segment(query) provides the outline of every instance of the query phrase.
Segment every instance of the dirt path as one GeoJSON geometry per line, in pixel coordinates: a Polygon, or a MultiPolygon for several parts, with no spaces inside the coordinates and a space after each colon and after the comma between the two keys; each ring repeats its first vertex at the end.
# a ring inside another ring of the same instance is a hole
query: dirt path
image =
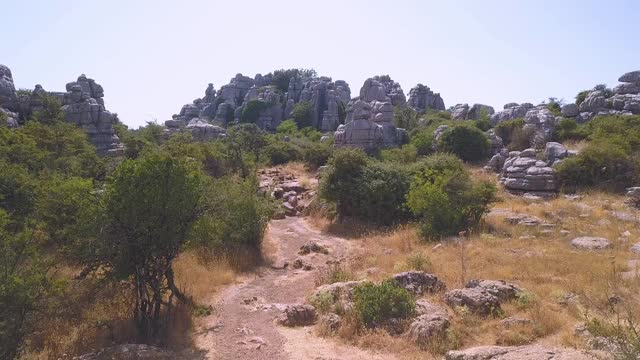
{"type": "Polygon", "coordinates": [[[337,260],[347,255],[349,247],[348,240],[323,234],[309,226],[303,218],[289,217],[282,220],[273,220],[270,224],[265,240],[267,247],[274,247],[273,267],[261,267],[256,274],[224,290],[213,299],[214,313],[201,321],[195,340],[196,346],[206,351],[208,359],[270,359],[390,359],[390,354],[380,355],[315,336],[312,327],[288,328],[277,325],[274,320],[285,304],[302,303],[315,286],[314,281],[318,269],[325,267],[328,260],[337,260]],[[311,240],[329,248],[329,255],[319,254],[312,254],[301,256],[297,254],[300,247],[311,240]],[[274,269],[287,262],[291,264],[298,256],[313,267],[313,271],[293,270],[290,265],[285,269],[274,269]]]}

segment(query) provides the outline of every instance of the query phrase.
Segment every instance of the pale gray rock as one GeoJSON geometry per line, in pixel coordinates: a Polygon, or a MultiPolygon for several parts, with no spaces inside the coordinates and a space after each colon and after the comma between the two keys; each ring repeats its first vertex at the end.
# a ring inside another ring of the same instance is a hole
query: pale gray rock
{"type": "Polygon", "coordinates": [[[476,314],[484,316],[493,314],[501,309],[499,299],[482,288],[475,288],[471,288],[455,289],[448,292],[444,295],[444,301],[450,306],[454,308],[457,307],[464,307],[476,314]]]}
{"type": "Polygon", "coordinates": [[[366,151],[371,151],[379,148],[383,146],[384,142],[383,126],[369,120],[371,118],[372,108],[368,103],[361,100],[356,100],[347,111],[349,115],[353,120],[349,121],[344,125],[340,125],[334,135],[334,143],[336,147],[355,147],[360,148],[366,151]]]}
{"type": "Polygon", "coordinates": [[[636,70],[638,71],[634,71],[626,73],[619,77],[618,81],[620,82],[627,83],[631,83],[640,84],[640,70],[636,70]]]}
{"type": "Polygon", "coordinates": [[[569,152],[562,144],[555,142],[548,142],[545,146],[544,154],[547,164],[550,166],[556,165],[560,161],[564,159],[569,156],[569,152]]]}
{"type": "Polygon", "coordinates": [[[601,91],[591,91],[587,96],[583,102],[579,106],[580,112],[588,112],[597,113],[601,111],[605,111],[607,110],[606,106],[607,102],[603,92],[601,91]]]}
{"type": "Polygon", "coordinates": [[[198,118],[194,118],[185,126],[186,130],[191,132],[193,138],[200,141],[208,141],[213,140],[224,137],[226,133],[225,129],[221,127],[213,125],[205,121],[198,118]]]}
{"type": "Polygon", "coordinates": [[[494,108],[488,105],[480,104],[474,104],[469,110],[468,114],[467,115],[466,120],[476,120],[480,119],[483,114],[483,113],[487,116],[491,117],[495,112],[494,108]]]}
{"type": "Polygon", "coordinates": [[[501,280],[471,280],[466,284],[466,288],[478,288],[483,290],[496,297],[501,302],[512,300],[516,298],[518,293],[522,292],[522,289],[515,285],[501,280]]]}
{"type": "Polygon", "coordinates": [[[292,305],[288,305],[282,313],[277,320],[279,324],[284,326],[291,327],[304,326],[313,325],[316,320],[316,312],[314,307],[310,305],[298,304],[294,304],[292,305]]]}
{"type": "Polygon", "coordinates": [[[445,284],[434,275],[420,271],[407,271],[409,272],[404,272],[393,275],[392,278],[395,281],[408,291],[416,295],[420,295],[426,292],[431,293],[445,290],[446,288],[445,284]]]}
{"type": "Polygon", "coordinates": [[[445,355],[445,360],[594,360],[592,354],[580,350],[551,348],[540,345],[527,345],[516,347],[490,346],[480,346],[462,350],[450,351],[445,355]]]}
{"type": "Polygon", "coordinates": [[[524,130],[530,129],[532,136],[529,142],[537,148],[541,148],[552,138],[553,132],[558,121],[551,111],[544,106],[539,106],[528,110],[524,118],[525,124],[524,130]]]}
{"type": "Polygon", "coordinates": [[[444,335],[450,324],[450,319],[446,310],[425,300],[418,300],[416,306],[416,307],[420,309],[421,314],[412,322],[407,333],[407,336],[409,340],[421,346],[427,345],[434,339],[444,335]]]}
{"type": "Polygon", "coordinates": [[[469,105],[467,104],[456,104],[451,110],[451,115],[453,119],[458,120],[465,120],[467,117],[469,110],[469,105]]]}
{"type": "Polygon", "coordinates": [[[627,94],[636,94],[640,93],[640,84],[628,83],[624,83],[616,86],[613,90],[614,94],[624,95],[627,94]]]}
{"type": "Polygon", "coordinates": [[[519,118],[524,118],[527,112],[534,107],[532,104],[528,103],[519,104],[515,103],[509,103],[504,106],[504,110],[496,113],[491,116],[491,125],[494,126],[502,122],[519,118]]]}
{"type": "Polygon", "coordinates": [[[625,204],[635,208],[640,208],[640,187],[631,187],[626,189],[626,195],[625,204]]]}
{"type": "Polygon", "coordinates": [[[426,85],[419,84],[410,90],[407,105],[411,107],[415,110],[419,112],[425,112],[429,110],[445,111],[446,109],[442,98],[439,93],[434,93],[426,85]]]}
{"type": "Polygon", "coordinates": [[[11,71],[7,66],[0,64],[0,107],[11,108],[14,103],[17,99],[15,87],[11,71]]]}
{"type": "Polygon", "coordinates": [[[630,251],[636,254],[640,254],[640,242],[637,243],[631,246],[630,251]]]}
{"type": "Polygon", "coordinates": [[[599,237],[591,237],[587,236],[585,237],[581,237],[575,238],[571,241],[571,245],[576,248],[580,249],[589,250],[600,250],[605,249],[613,247],[612,246],[608,239],[599,237]]]}
{"type": "Polygon", "coordinates": [[[527,149],[521,152],[514,152],[510,153],[510,157],[504,162],[500,182],[509,190],[517,192],[553,192],[557,191],[557,183],[554,169],[548,166],[546,162],[536,160],[536,153],[534,149],[527,149]]]}
{"type": "Polygon", "coordinates": [[[562,107],[561,112],[562,116],[566,117],[571,118],[578,116],[580,112],[577,105],[573,103],[568,103],[570,104],[566,104],[562,107]]]}

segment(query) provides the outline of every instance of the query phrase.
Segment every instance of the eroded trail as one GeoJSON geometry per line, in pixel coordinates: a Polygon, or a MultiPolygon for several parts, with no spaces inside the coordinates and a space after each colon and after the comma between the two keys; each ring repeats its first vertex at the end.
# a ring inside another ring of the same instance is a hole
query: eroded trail
{"type": "Polygon", "coordinates": [[[261,268],[253,275],[219,293],[212,301],[214,308],[214,314],[201,320],[195,341],[197,347],[207,352],[207,359],[376,359],[390,359],[388,355],[381,356],[356,348],[318,337],[313,332],[313,327],[286,328],[276,324],[275,319],[281,312],[284,304],[302,303],[315,286],[314,281],[316,272],[326,266],[327,261],[338,260],[350,253],[348,240],[323,234],[309,226],[302,217],[288,217],[282,220],[272,220],[265,236],[266,248],[274,248],[273,266],[261,268]],[[298,255],[300,247],[309,242],[315,242],[328,248],[329,255],[314,253],[302,256],[298,255]],[[276,269],[286,262],[290,264],[298,257],[314,268],[309,271],[289,267],[282,269],[276,269]]]}

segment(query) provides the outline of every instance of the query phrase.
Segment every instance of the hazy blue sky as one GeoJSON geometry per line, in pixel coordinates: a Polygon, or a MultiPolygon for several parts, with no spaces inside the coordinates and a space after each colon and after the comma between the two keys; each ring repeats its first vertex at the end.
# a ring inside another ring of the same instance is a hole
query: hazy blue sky
{"type": "Polygon", "coordinates": [[[311,67],[320,74],[348,81],[353,94],[357,94],[364,80],[376,74],[387,74],[400,83],[406,94],[416,83],[422,83],[441,93],[447,107],[461,102],[490,104],[499,110],[507,102],[538,102],[550,96],[572,100],[578,91],[600,83],[615,85],[620,74],[640,68],[640,1],[516,1],[450,1],[374,1],[325,0],[321,1],[194,1],[113,1],[17,1],[3,0],[0,27],[1,49],[0,62],[11,68],[17,88],[32,88],[38,82],[48,90],[63,90],[66,83],[85,73],[104,86],[106,106],[128,125],[137,126],[154,119],[162,122],[197,97],[202,97],[207,84],[211,82],[218,88],[239,72],[249,76],[287,67],[311,67]]]}

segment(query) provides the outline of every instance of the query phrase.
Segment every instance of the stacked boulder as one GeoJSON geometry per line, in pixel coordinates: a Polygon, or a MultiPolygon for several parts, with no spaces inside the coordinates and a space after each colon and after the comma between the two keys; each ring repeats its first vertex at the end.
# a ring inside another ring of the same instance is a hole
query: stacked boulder
{"type": "Polygon", "coordinates": [[[88,78],[83,74],[75,82],[71,82],[66,85],[67,92],[64,96],[63,109],[66,115],[66,121],[75,124],[87,131],[89,136],[89,140],[97,149],[98,154],[115,156],[123,153],[123,146],[115,133],[113,126],[117,121],[115,116],[105,109],[103,98],[104,94],[103,88],[92,79],[88,78]]]}
{"type": "Polygon", "coordinates": [[[503,167],[501,182],[508,190],[519,192],[553,192],[557,191],[557,184],[554,169],[548,166],[546,162],[536,159],[536,153],[534,149],[527,149],[520,152],[511,152],[503,167]]]}
{"type": "Polygon", "coordinates": [[[361,88],[359,97],[351,100],[348,104],[346,111],[346,123],[339,126],[334,135],[334,142],[336,147],[357,147],[367,151],[373,151],[382,147],[394,147],[406,142],[408,136],[405,130],[396,128],[394,124],[394,105],[404,105],[406,101],[404,94],[399,84],[393,81],[389,76],[385,75],[367,79],[361,88]]]}
{"type": "Polygon", "coordinates": [[[583,101],[579,104],[567,104],[562,109],[562,116],[574,119],[576,122],[581,123],[589,121],[598,115],[636,115],[640,114],[640,70],[624,74],[617,81],[622,82],[611,91],[601,86],[595,88],[587,93],[583,101]]]}
{"type": "Polygon", "coordinates": [[[16,93],[11,70],[7,67],[0,64],[0,111],[7,116],[7,126],[16,127],[34,112],[42,108],[44,96],[52,96],[58,99],[62,105],[66,121],[82,128],[88,133],[89,141],[96,147],[98,155],[115,156],[123,153],[123,146],[115,133],[113,126],[118,121],[115,115],[106,110],[104,102],[104,91],[101,85],[82,74],[76,81],[66,84],[66,92],[48,92],[40,85],[36,85],[32,93],[16,93]]]}
{"type": "Polygon", "coordinates": [[[219,125],[225,126],[230,122],[239,120],[247,104],[252,101],[261,101],[263,105],[259,113],[256,123],[262,130],[273,132],[281,121],[290,117],[295,105],[303,101],[310,103],[313,109],[311,121],[313,127],[321,131],[327,132],[334,131],[344,119],[345,108],[350,99],[350,92],[349,85],[343,80],[334,81],[328,77],[320,77],[298,76],[290,79],[287,92],[283,93],[272,84],[273,74],[266,75],[256,74],[254,78],[238,74],[216,92],[213,84],[209,84],[205,92],[205,96],[183,106],[179,114],[174,115],[172,119],[165,122],[166,126],[172,131],[185,128],[191,121],[197,118],[201,122],[207,122],[211,121],[219,125]]]}
{"type": "Polygon", "coordinates": [[[491,118],[491,125],[495,126],[502,122],[519,118],[524,118],[527,113],[530,109],[534,108],[533,104],[529,103],[524,103],[520,104],[516,103],[509,103],[503,106],[503,110],[492,115],[491,118]]]}
{"type": "Polygon", "coordinates": [[[445,111],[446,110],[444,102],[442,98],[439,93],[434,93],[429,87],[422,84],[418,84],[418,85],[410,90],[407,105],[419,112],[425,112],[429,110],[445,111]]]}
{"type": "Polygon", "coordinates": [[[467,103],[463,104],[457,104],[450,110],[452,118],[456,120],[476,120],[480,119],[483,114],[488,116],[492,116],[495,112],[493,107],[487,105],[481,104],[474,104],[470,107],[467,103]]]}

